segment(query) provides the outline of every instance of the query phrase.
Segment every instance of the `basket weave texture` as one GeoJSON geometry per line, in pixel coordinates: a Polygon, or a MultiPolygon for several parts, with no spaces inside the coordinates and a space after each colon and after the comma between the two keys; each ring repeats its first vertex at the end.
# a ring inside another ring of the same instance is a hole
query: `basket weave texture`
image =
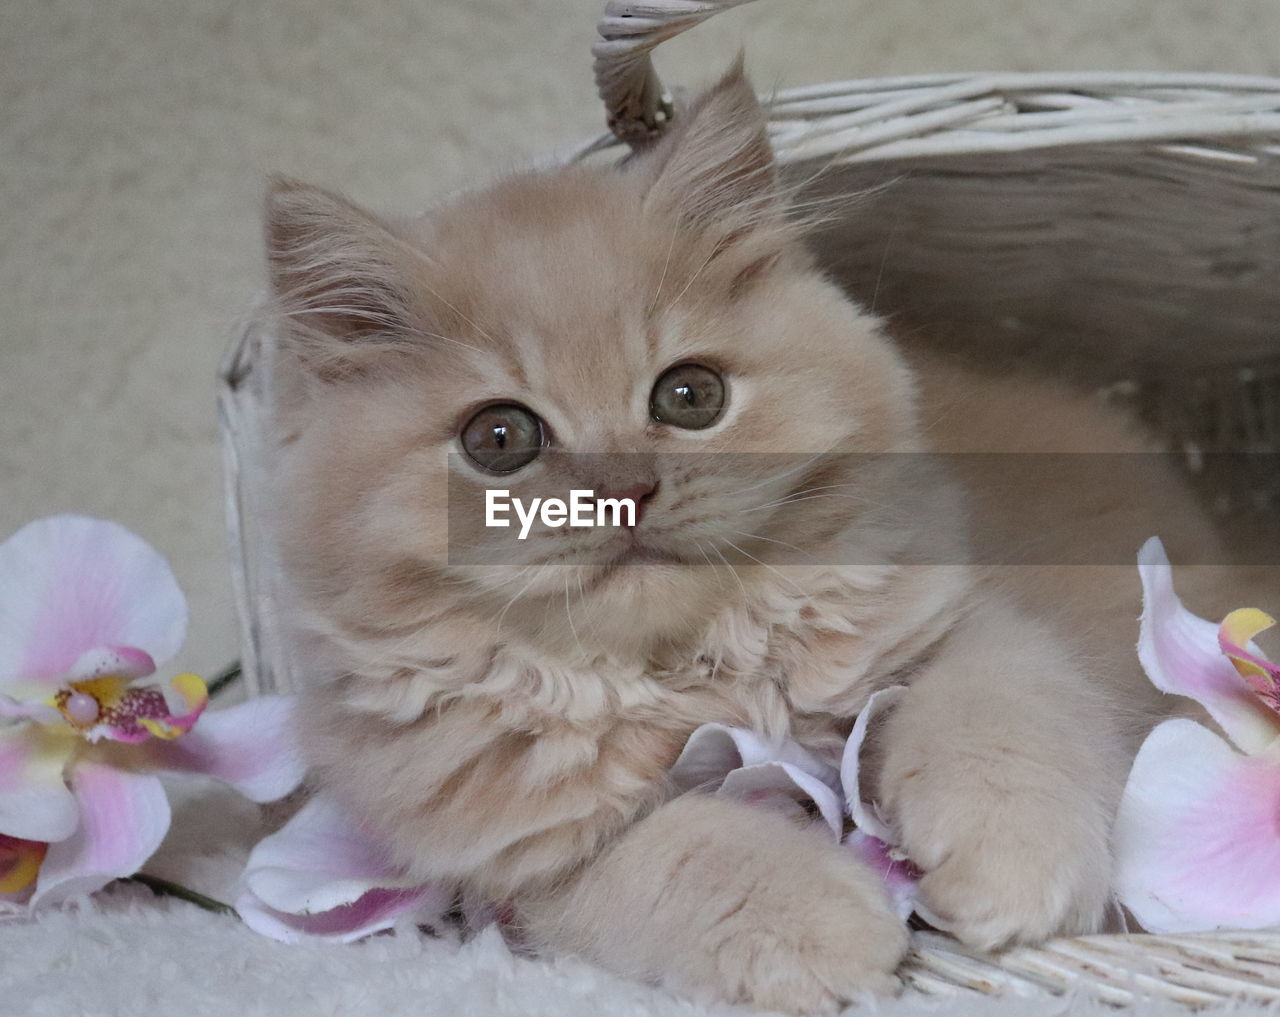
{"type": "MultiPolygon", "coordinates": [[[[1214,74],[998,74],[853,80],[785,91],[771,99],[769,129],[780,164],[806,201],[825,202],[831,213],[815,239],[820,255],[857,299],[921,332],[946,328],[941,338],[980,357],[1053,364],[1099,384],[1120,382],[1174,448],[1280,453],[1280,79],[1214,74]]],[[[1109,935],[1063,940],[995,955],[978,954],[939,934],[919,931],[902,973],[908,986],[932,996],[1085,994],[1115,1005],[1154,995],[1194,1007],[1234,998],[1280,1003],[1280,932],[1221,932],[1179,936],[1109,935]]],[[[292,690],[290,653],[276,620],[283,591],[270,542],[258,522],[270,447],[264,424],[271,400],[270,333],[256,324],[245,327],[223,365],[220,399],[228,480],[228,512],[246,677],[253,692],[292,690]]],[[[658,44],[745,0],[613,0],[604,12],[594,53],[596,76],[612,133],[585,143],[571,158],[588,158],[622,143],[643,148],[679,111],[655,73],[649,54],[658,44]]]]}

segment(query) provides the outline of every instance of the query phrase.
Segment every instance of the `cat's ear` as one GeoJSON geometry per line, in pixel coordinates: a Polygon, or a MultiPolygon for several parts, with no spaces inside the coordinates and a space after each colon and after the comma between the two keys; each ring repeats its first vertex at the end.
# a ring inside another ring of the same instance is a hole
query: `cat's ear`
{"type": "Polygon", "coordinates": [[[423,259],[373,215],[334,193],[290,179],[273,179],[266,197],[265,234],[270,285],[281,325],[282,341],[291,342],[304,359],[332,371],[343,361],[359,360],[374,351],[370,347],[403,347],[411,343],[416,317],[409,283],[423,259]]]}
{"type": "Polygon", "coordinates": [[[700,96],[673,123],[669,135],[659,141],[653,152],[641,157],[654,175],[645,203],[672,209],[688,222],[703,224],[733,221],[748,224],[781,218],[784,211],[779,189],[774,154],[767,135],[765,114],[749,81],[741,54],[722,79],[700,96]]]}

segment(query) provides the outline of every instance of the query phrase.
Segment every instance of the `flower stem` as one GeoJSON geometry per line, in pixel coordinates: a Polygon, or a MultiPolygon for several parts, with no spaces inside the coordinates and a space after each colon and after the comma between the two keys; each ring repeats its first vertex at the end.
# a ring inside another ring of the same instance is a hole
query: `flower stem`
{"type": "Polygon", "coordinates": [[[156,895],[173,897],[184,900],[213,913],[228,914],[238,918],[236,911],[229,905],[171,881],[142,873],[138,873],[130,877],[124,877],[119,882],[129,882],[146,886],[156,895]]]}
{"type": "Polygon", "coordinates": [[[208,695],[212,698],[237,681],[243,676],[240,661],[236,660],[230,664],[207,684],[208,695]]]}

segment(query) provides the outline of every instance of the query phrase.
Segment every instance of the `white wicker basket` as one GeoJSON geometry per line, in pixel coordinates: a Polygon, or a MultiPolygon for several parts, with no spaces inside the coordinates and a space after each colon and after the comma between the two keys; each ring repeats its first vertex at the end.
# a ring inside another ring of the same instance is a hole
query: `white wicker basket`
{"type": "MultiPolygon", "coordinates": [[[[772,101],[770,131],[783,170],[838,213],[816,238],[819,253],[855,296],[922,333],[944,330],[948,343],[990,357],[1034,357],[1098,383],[1125,380],[1141,408],[1176,444],[1280,453],[1280,79],[1207,74],[999,74],[849,81],[786,91],[772,101]]],[[[1153,995],[1195,1007],[1233,997],[1280,1003],[1280,933],[1222,933],[1172,937],[1099,935],[984,957],[939,934],[919,933],[903,971],[907,984],[926,994],[1058,995],[1076,991],[1115,1005],[1153,995]]],[[[228,471],[229,519],[247,679],[253,691],[292,688],[289,654],[273,621],[280,591],[271,547],[255,524],[265,450],[260,415],[272,396],[264,348],[272,336],[250,326],[240,336],[223,365],[221,403],[228,471]]],[[[612,0],[601,22],[595,72],[613,134],[587,143],[570,158],[594,156],[623,141],[639,148],[653,139],[673,113],[648,57],[654,46],[745,0],[612,0]]]]}

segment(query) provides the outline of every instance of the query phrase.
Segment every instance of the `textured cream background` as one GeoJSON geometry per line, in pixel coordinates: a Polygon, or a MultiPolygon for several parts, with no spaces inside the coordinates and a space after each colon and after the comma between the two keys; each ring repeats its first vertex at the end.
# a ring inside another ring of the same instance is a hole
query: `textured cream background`
{"type": "MultiPolygon", "coordinates": [[[[328,184],[380,208],[411,209],[456,186],[595,132],[600,124],[587,57],[598,5],[591,0],[8,0],[0,5],[0,526],[5,534],[35,515],[71,509],[113,517],[140,532],[169,556],[193,605],[193,624],[184,663],[209,672],[236,655],[236,640],[225,558],[214,374],[234,319],[260,282],[257,205],[265,174],[279,170],[328,184]]],[[[1280,2],[1269,0],[768,0],[720,18],[662,51],[660,65],[672,83],[709,79],[744,44],[761,89],[843,77],[964,69],[1164,69],[1280,73],[1280,2]]]]}

